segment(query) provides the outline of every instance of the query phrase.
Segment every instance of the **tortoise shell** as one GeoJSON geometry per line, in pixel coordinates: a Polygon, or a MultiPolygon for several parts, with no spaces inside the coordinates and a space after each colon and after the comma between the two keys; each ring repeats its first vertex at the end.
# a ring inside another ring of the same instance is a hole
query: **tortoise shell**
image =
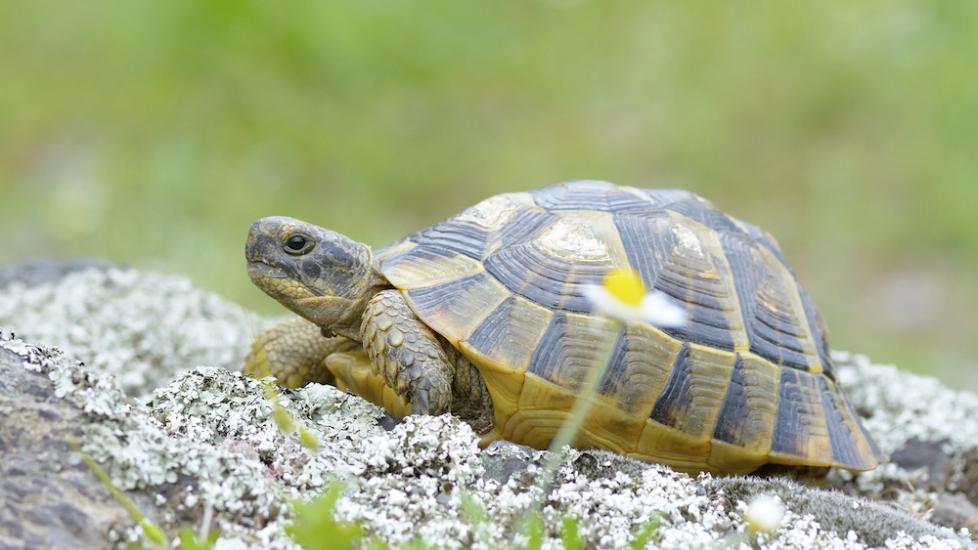
{"type": "Polygon", "coordinates": [[[604,341],[616,341],[610,364],[575,446],[601,448],[686,471],[749,472],[766,463],[865,470],[874,468],[882,456],[838,386],[822,322],[773,238],[768,233],[716,210],[709,202],[687,191],[625,188],[604,182],[585,181],[560,184],[531,192],[498,195],[378,253],[379,269],[402,292],[417,316],[478,366],[493,400],[494,436],[545,449],[565,418],[604,341]],[[662,329],[643,323],[618,324],[592,314],[582,286],[599,282],[614,267],[629,267],[639,273],[646,286],[668,294],[686,310],[688,322],[680,329],[662,329]]]}

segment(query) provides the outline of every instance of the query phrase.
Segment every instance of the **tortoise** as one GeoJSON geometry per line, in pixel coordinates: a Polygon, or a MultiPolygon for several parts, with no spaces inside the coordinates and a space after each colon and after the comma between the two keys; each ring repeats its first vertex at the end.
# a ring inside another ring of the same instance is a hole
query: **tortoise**
{"type": "Polygon", "coordinates": [[[290,387],[313,381],[332,383],[385,407],[392,415],[456,413],[471,424],[487,443],[501,438],[543,450],[564,421],[603,341],[614,341],[613,355],[574,446],[604,449],[687,472],[748,473],[768,464],[819,468],[874,469],[883,457],[838,385],[823,323],[771,234],[725,214],[695,194],[681,190],[641,189],[597,181],[573,181],[526,192],[496,195],[454,216],[378,251],[332,231],[288,217],[266,217],[252,224],[246,246],[249,273],[255,285],[306,320],[289,321],[259,336],[245,370],[257,374],[259,362],[290,387]],[[664,329],[644,322],[617,323],[591,312],[584,285],[599,283],[610,270],[623,267],[636,271],[647,287],[667,294],[686,311],[687,323],[664,329]]]}

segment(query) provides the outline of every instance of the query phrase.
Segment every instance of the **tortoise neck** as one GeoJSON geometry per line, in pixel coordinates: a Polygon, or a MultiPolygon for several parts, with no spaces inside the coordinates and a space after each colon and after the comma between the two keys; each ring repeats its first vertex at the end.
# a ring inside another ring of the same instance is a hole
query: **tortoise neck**
{"type": "Polygon", "coordinates": [[[363,284],[363,290],[351,304],[337,322],[329,327],[332,332],[358,342],[361,340],[360,333],[362,322],[362,317],[369,301],[380,291],[393,288],[392,284],[380,273],[377,261],[370,250],[370,266],[363,284]]]}

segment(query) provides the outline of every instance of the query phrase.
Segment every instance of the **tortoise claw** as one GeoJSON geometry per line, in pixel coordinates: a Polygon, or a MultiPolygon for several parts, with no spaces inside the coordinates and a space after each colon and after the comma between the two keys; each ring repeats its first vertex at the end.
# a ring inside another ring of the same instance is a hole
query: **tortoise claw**
{"type": "Polygon", "coordinates": [[[423,381],[419,381],[411,393],[410,404],[411,404],[412,414],[439,415],[448,412],[450,404],[450,399],[448,395],[441,395],[445,392],[440,392],[435,388],[423,381]]]}
{"type": "Polygon", "coordinates": [[[430,405],[428,397],[428,391],[425,389],[419,389],[414,392],[410,400],[411,408],[413,414],[430,414],[430,405]]]}

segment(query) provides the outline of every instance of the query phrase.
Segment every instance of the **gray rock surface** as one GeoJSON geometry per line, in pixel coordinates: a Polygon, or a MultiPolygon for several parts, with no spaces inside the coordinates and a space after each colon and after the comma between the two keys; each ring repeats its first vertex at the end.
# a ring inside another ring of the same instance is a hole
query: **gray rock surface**
{"type": "MultiPolygon", "coordinates": [[[[82,428],[88,421],[82,408],[57,395],[53,384],[39,366],[54,358],[39,350],[25,357],[8,349],[30,350],[7,342],[0,352],[0,491],[0,548],[20,547],[35,548],[99,547],[105,544],[107,531],[114,525],[125,525],[129,520],[128,513],[93,476],[68,444],[69,437],[78,440],[83,436],[82,428]]],[[[151,513],[155,509],[151,500],[136,497],[140,507],[151,513]]]]}
{"type": "MultiPolygon", "coordinates": [[[[280,403],[323,444],[314,452],[277,428],[261,383],[235,373],[252,335],[265,321],[194,287],[181,278],[127,270],[102,269],[69,273],[59,280],[33,285],[17,282],[0,288],[0,328],[27,336],[30,344],[5,332],[0,342],[0,502],[11,503],[0,510],[0,547],[62,547],[66,539],[83,548],[139,540],[131,519],[65,443],[66,434],[75,437],[143,511],[173,536],[181,525],[198,526],[206,516],[221,533],[218,548],[294,548],[284,532],[293,498],[312,498],[333,478],[346,479],[347,489],[337,508],[341,518],[361,521],[367,530],[394,544],[420,538],[450,547],[492,548],[513,539],[513,528],[530,502],[544,453],[503,442],[481,451],[470,428],[451,417],[412,417],[385,430],[382,411],[358,398],[319,384],[281,392],[280,403]],[[474,525],[460,509],[463,493],[484,506],[491,521],[474,525]],[[123,383],[130,365],[141,373],[139,382],[123,383]],[[67,337],[74,326],[83,332],[67,337]]],[[[978,398],[855,356],[840,354],[840,379],[883,449],[900,460],[863,475],[833,470],[826,479],[802,485],[783,479],[693,477],[603,452],[569,452],[544,510],[548,528],[547,548],[560,548],[558,525],[567,514],[580,519],[581,533],[595,548],[619,548],[652,516],[662,520],[653,545],[670,549],[739,544],[745,525],[742,515],[751,494],[775,494],[788,506],[780,531],[755,541],[760,548],[965,548],[973,544],[966,533],[937,526],[935,520],[959,528],[968,524],[978,492],[978,398]]]]}
{"type": "Polygon", "coordinates": [[[104,270],[110,268],[110,264],[102,260],[81,258],[67,261],[44,258],[39,258],[10,266],[0,266],[0,288],[16,282],[31,286],[57,282],[67,275],[74,272],[91,269],[98,270],[104,270]]]}

